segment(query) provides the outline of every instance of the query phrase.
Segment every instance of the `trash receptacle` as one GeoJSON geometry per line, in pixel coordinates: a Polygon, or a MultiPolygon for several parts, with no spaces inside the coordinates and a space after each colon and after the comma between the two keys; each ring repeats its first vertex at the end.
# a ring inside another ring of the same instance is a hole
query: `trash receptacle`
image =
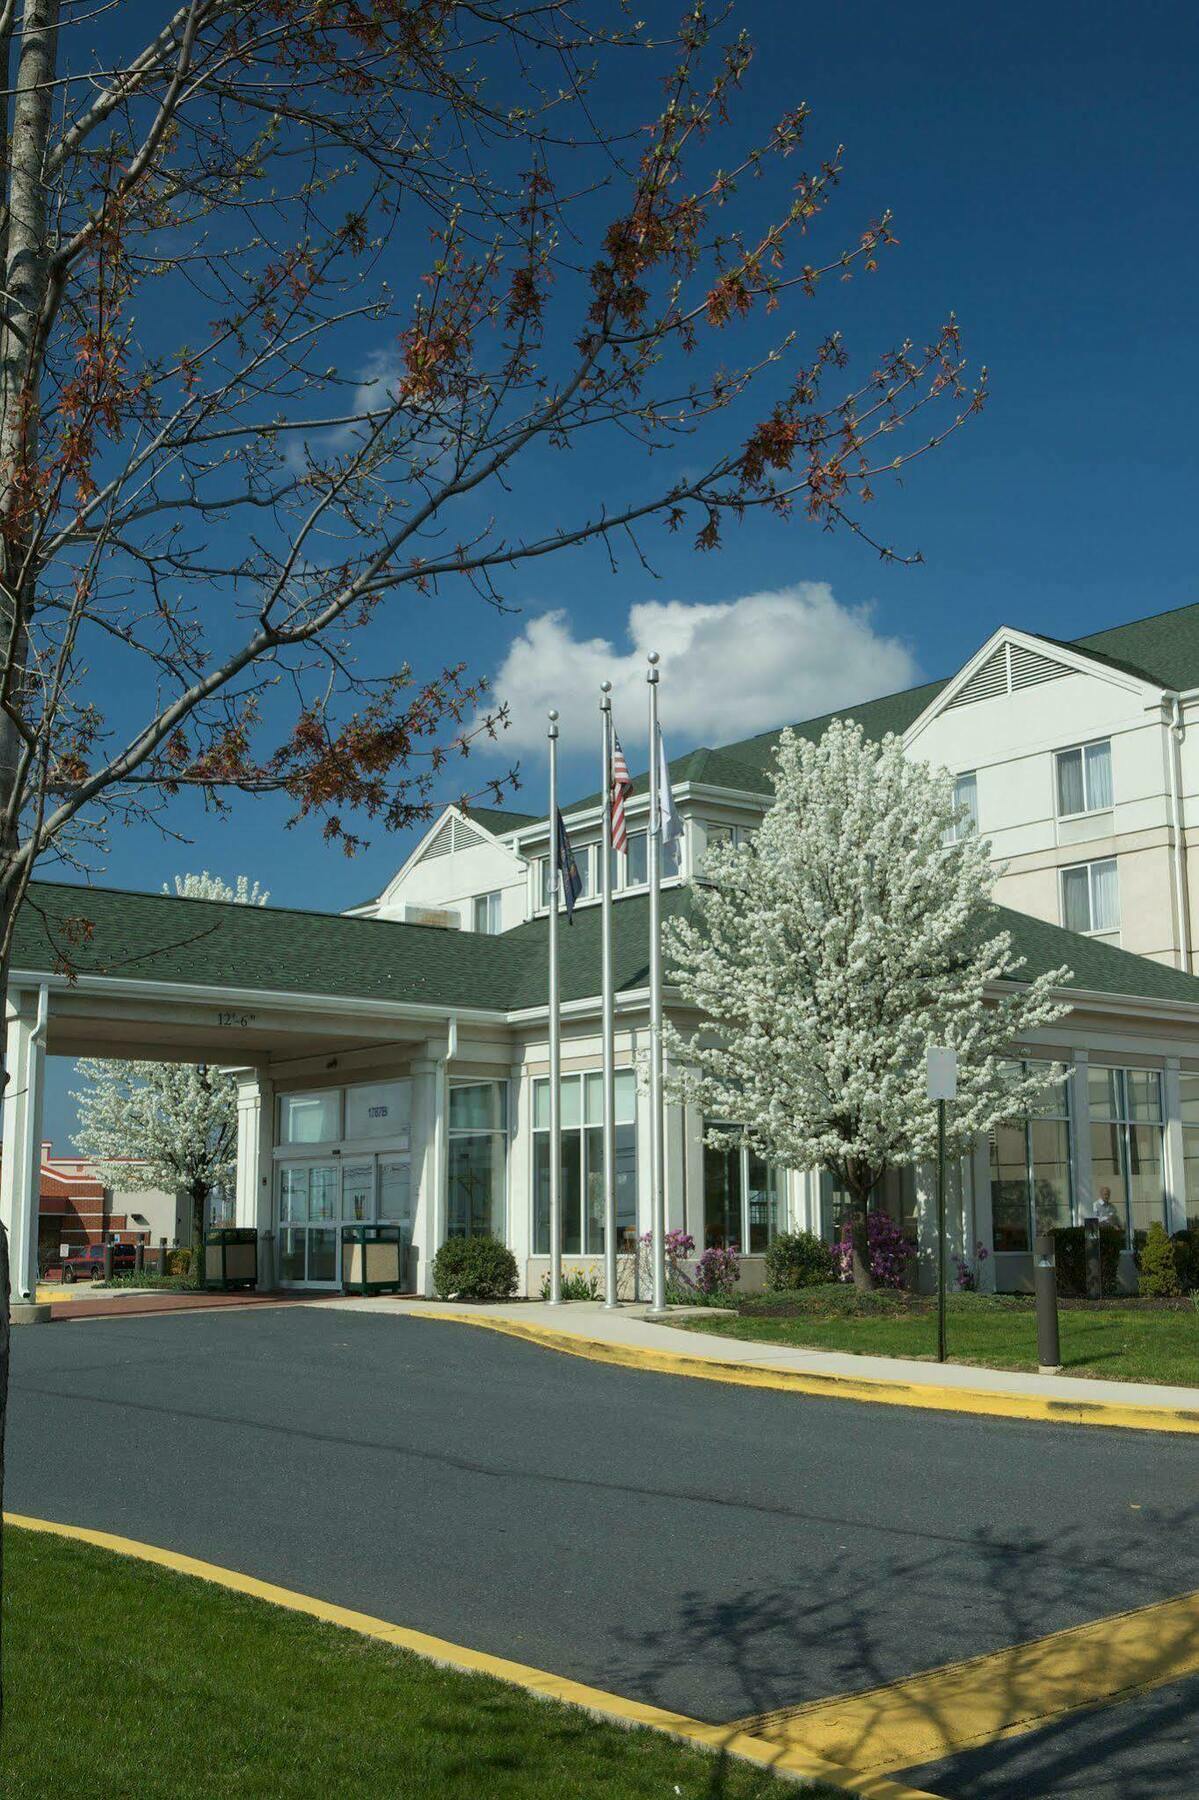
{"type": "Polygon", "coordinates": [[[347,1293],[370,1294],[404,1292],[406,1287],[407,1250],[405,1228],[399,1225],[374,1225],[352,1224],[343,1227],[342,1246],[342,1270],[343,1288],[347,1293]]]}
{"type": "Polygon", "coordinates": [[[223,1227],[210,1230],[206,1236],[204,1282],[206,1290],[231,1291],[255,1288],[257,1281],[257,1231],[252,1228],[223,1227]]]}

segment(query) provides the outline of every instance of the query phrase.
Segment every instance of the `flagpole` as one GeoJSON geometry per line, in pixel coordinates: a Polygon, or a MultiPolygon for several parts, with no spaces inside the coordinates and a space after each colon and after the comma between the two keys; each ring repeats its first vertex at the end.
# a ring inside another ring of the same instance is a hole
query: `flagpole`
{"type": "Polygon", "coordinates": [[[661,849],[658,736],[658,654],[652,651],[648,658],[647,680],[649,691],[649,778],[650,812],[648,839],[651,1069],[650,1074],[650,1129],[653,1308],[660,1312],[666,1305],[662,1034],[662,987],[660,927],[661,849]]]}
{"type": "Polygon", "coordinates": [[[602,1082],[605,1308],[616,1308],[618,1301],[618,1263],[616,1189],[614,1019],[614,999],[612,953],[612,753],[611,682],[601,682],[603,829],[600,849],[601,865],[601,986],[602,1082]]]}
{"type": "Polygon", "coordinates": [[[561,1305],[562,1257],[561,1204],[561,1129],[560,1106],[561,1070],[558,921],[559,863],[557,822],[558,812],[558,711],[550,710],[548,715],[550,876],[549,890],[548,946],[549,1075],[550,1087],[549,1125],[550,1304],[561,1305]]]}

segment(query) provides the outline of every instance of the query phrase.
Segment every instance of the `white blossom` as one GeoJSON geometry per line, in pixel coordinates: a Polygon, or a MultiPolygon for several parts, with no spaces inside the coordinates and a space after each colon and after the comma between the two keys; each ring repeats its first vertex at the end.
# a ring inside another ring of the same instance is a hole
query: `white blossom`
{"type": "MultiPolygon", "coordinates": [[[[206,870],[198,874],[192,873],[174,876],[174,894],[178,897],[206,899],[246,905],[266,906],[270,891],[263,890],[257,880],[251,886],[248,876],[243,874],[236,877],[235,886],[230,886],[220,877],[206,870]]],[[[171,886],[164,883],[162,891],[168,895],[172,892],[171,886]]]]}
{"type": "Polygon", "coordinates": [[[1060,1067],[1025,1074],[1009,1060],[1023,1035],[1059,1018],[1070,1009],[1058,990],[1073,977],[1066,967],[1026,980],[990,900],[995,876],[987,845],[971,832],[951,842],[956,823],[952,777],[907,758],[898,738],[871,744],[853,722],[836,721],[817,744],[783,732],[772,777],[776,796],[759,832],[743,846],[714,845],[707,853],[690,920],[675,920],[666,935],[671,977],[703,1020],[689,1035],[669,1030],[673,1092],[698,1104],[708,1118],[735,1121],[753,1149],[784,1168],[830,1170],[861,1210],[886,1170],[930,1157],[936,1145],[936,1105],[926,1094],[926,1051],[937,1044],[957,1049],[959,1060],[958,1098],[949,1108],[948,1145],[958,1155],[1002,1118],[1043,1109],[1060,1067]]]}
{"type": "MultiPolygon", "coordinates": [[[[73,1143],[92,1164],[107,1187],[128,1184],[131,1162],[137,1165],[139,1179],[171,1191],[183,1190],[192,1198],[194,1243],[199,1241],[206,1198],[216,1187],[232,1185],[235,1176],[237,1129],[236,1085],[232,1076],[206,1066],[111,1059],[81,1059],[75,1069],[87,1085],[71,1097],[77,1102],[79,1122],[73,1143]]],[[[174,877],[176,896],[264,907],[269,895],[243,874],[232,885],[205,871],[174,877]]]]}

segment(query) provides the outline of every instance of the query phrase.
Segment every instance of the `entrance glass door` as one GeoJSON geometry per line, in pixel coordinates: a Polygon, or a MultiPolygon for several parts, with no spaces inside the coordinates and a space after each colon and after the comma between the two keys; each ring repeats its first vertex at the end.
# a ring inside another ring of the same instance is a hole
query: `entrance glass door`
{"type": "Polygon", "coordinates": [[[339,1167],[332,1163],[285,1164],[279,1170],[279,1274],[282,1285],[340,1287],[339,1167]]]}

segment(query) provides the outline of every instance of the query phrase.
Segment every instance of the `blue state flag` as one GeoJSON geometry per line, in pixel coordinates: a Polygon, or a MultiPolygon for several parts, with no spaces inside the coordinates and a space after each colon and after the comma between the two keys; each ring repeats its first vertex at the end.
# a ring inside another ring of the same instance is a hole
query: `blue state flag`
{"type": "Polygon", "coordinates": [[[562,890],[569,923],[573,924],[573,913],[575,904],[583,890],[583,883],[560,809],[557,814],[557,859],[562,885],[562,890]]]}

